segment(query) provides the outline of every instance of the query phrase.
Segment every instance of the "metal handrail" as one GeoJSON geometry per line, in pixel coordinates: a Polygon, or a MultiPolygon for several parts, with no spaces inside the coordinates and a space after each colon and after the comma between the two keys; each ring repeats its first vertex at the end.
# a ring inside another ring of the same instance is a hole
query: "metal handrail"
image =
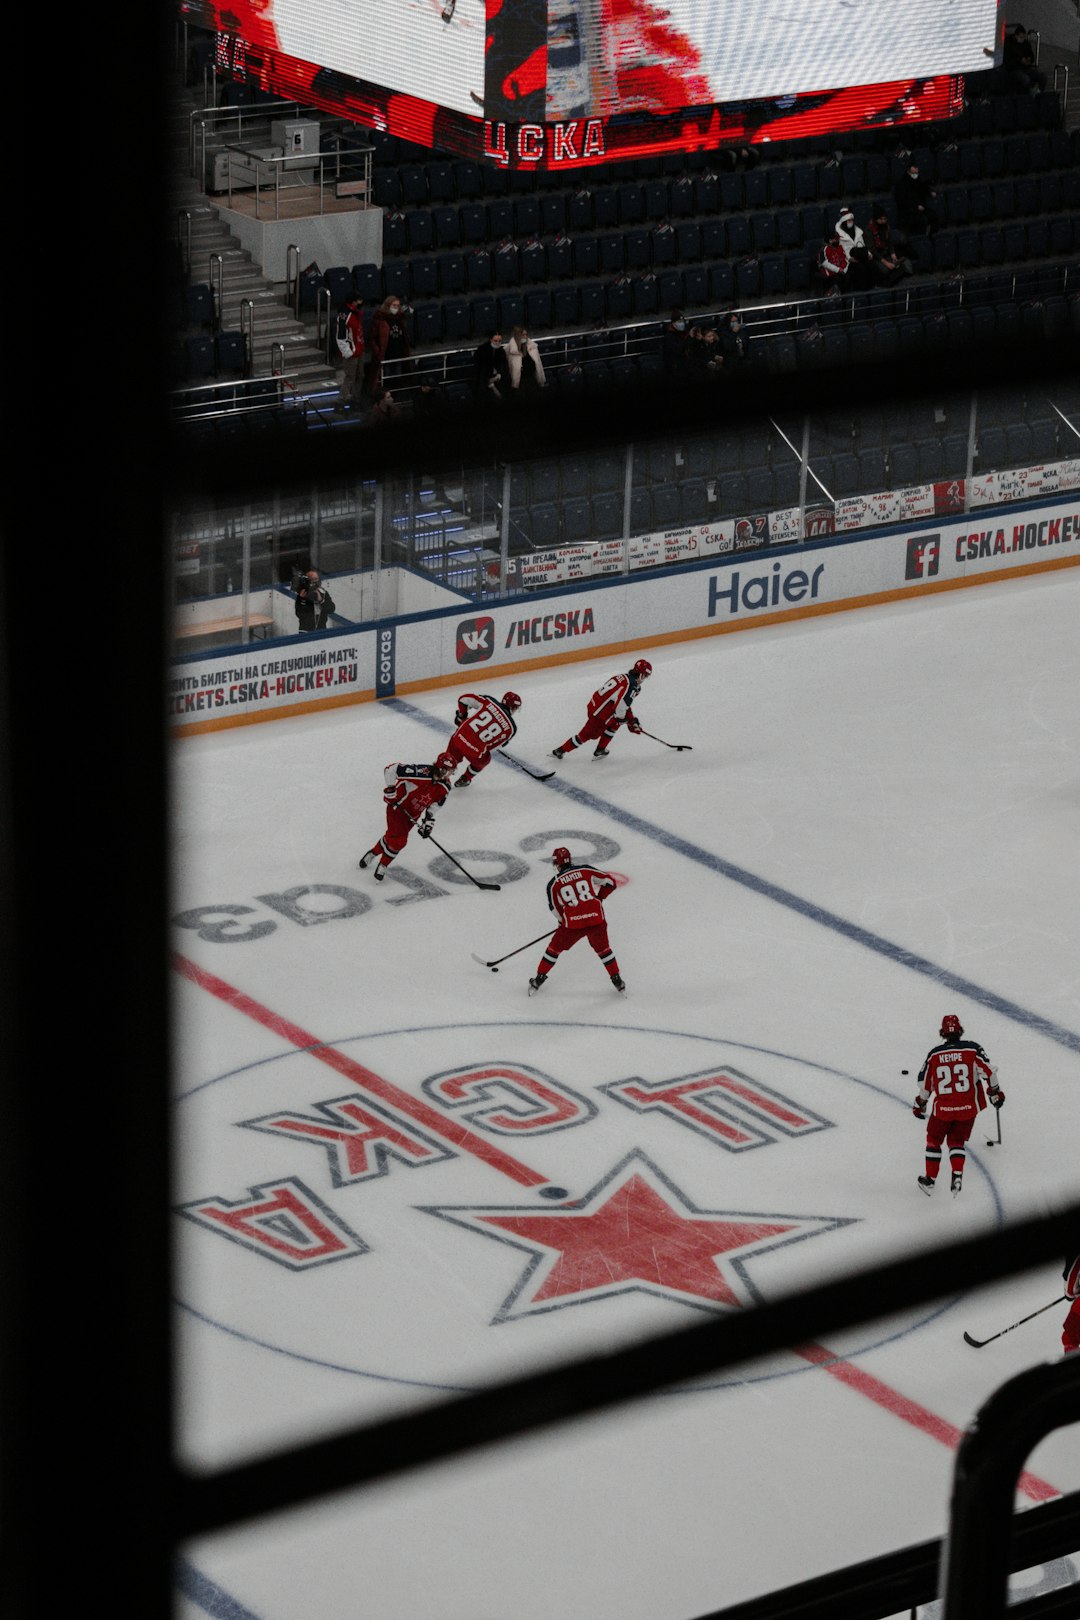
{"type": "MultiPolygon", "coordinates": [[[[998,1620],[1006,1614],[1008,1574],[1013,1563],[1011,1542],[1014,1531],[1014,1501],[1018,1479],[1025,1460],[1040,1441],[1057,1428],[1080,1421],[1080,1354],[1029,1369],[1006,1383],[981,1407],[957,1449],[949,1530],[945,1545],[941,1588],[945,1620],[998,1620]]],[[[1035,1613],[1039,1598],[1009,1607],[1011,1617],[1035,1613]]]]}

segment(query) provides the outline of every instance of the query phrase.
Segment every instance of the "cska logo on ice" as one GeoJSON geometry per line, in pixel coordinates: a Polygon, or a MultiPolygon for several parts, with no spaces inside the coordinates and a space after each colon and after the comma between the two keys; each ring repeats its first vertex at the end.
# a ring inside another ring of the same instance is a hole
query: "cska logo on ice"
{"type": "MultiPolygon", "coordinates": [[[[383,1303],[407,1312],[413,1298],[435,1313],[451,1278],[446,1319],[468,1332],[604,1300],[615,1310],[626,1294],[643,1294],[709,1312],[744,1308],[767,1296],[778,1271],[803,1262],[777,1254],[790,1245],[856,1224],[852,1216],[807,1212],[790,1196],[790,1144],[814,1141],[834,1123],[804,1101],[806,1063],[755,1049],[733,1064],[719,1041],[714,1062],[680,1071],[669,1031],[639,1032],[640,1074],[589,1078],[510,1057],[477,1059],[476,1042],[490,1036],[484,1025],[446,1030],[449,1067],[426,1075],[411,1067],[415,1051],[409,1030],[378,1038],[379,1072],[353,1057],[354,1041],[335,1049],[326,1090],[320,1096],[310,1054],[283,1060],[280,1077],[243,1070],[226,1077],[231,1093],[226,1133],[253,1173],[180,1205],[177,1212],[200,1228],[234,1280],[238,1264],[314,1274],[304,1289],[329,1288],[328,1301],[340,1297],[339,1267],[321,1284],[330,1262],[356,1260],[349,1281],[377,1312],[383,1303]],[[308,1077],[304,1103],[296,1102],[298,1073],[308,1077]],[[754,1160],[740,1187],[738,1163],[754,1160]]],[[[329,1310],[323,1322],[306,1292],[313,1335],[342,1315],[329,1310]]],[[[700,1041],[686,1048],[701,1063],[700,1041]]]]}
{"type": "Polygon", "coordinates": [[[463,621],[457,626],[456,643],[456,655],[457,663],[463,665],[481,662],[491,658],[494,648],[494,621],[489,615],[463,621]]]}

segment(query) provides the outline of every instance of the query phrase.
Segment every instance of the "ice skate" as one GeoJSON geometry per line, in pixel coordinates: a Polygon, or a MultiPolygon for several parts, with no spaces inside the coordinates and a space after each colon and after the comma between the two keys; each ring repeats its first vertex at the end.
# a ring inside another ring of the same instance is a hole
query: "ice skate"
{"type": "Polygon", "coordinates": [[[358,865],[361,870],[365,870],[377,851],[369,849],[360,859],[358,865]]]}
{"type": "Polygon", "coordinates": [[[471,772],[467,771],[453,784],[455,788],[465,787],[469,785],[473,782],[474,778],[471,772]]]}
{"type": "Polygon", "coordinates": [[[384,880],[386,871],[386,866],[382,864],[378,865],[373,872],[373,876],[375,880],[381,882],[384,880]]]}
{"type": "Polygon", "coordinates": [[[953,1173],[951,1179],[950,1190],[954,1197],[960,1193],[962,1184],[962,1175],[959,1173],[953,1173]]]}
{"type": "Polygon", "coordinates": [[[545,976],[539,975],[530,978],[528,994],[532,996],[544,987],[545,980],[545,976]]]}
{"type": "Polygon", "coordinates": [[[611,983],[614,989],[620,993],[625,993],[626,989],[626,983],[620,975],[616,974],[611,976],[611,983]]]}
{"type": "Polygon", "coordinates": [[[594,751],[593,759],[600,759],[608,757],[609,750],[605,748],[599,748],[594,751]]]}
{"type": "Polygon", "coordinates": [[[561,760],[564,756],[565,750],[561,747],[557,747],[552,750],[553,757],[561,760]]]}
{"type": "Polygon", "coordinates": [[[926,1175],[918,1177],[917,1183],[921,1190],[928,1196],[932,1193],[934,1186],[934,1179],[926,1175]]]}

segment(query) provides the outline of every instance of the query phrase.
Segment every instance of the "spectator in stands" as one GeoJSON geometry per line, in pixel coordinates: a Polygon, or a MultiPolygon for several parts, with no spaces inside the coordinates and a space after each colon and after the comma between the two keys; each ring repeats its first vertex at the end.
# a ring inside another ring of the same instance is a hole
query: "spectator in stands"
{"type": "Polygon", "coordinates": [[[936,195],[926,178],[921,175],[918,163],[912,158],[904,172],[896,182],[895,195],[899,228],[905,238],[919,238],[929,236],[937,226],[937,215],[933,205],[936,195]]]}
{"type": "Polygon", "coordinates": [[[512,396],[519,400],[535,396],[547,383],[541,356],[537,345],[529,336],[527,329],[522,326],[514,326],[510,341],[506,346],[506,352],[512,396]]]}
{"type": "Polygon", "coordinates": [[[670,319],[664,324],[661,334],[661,352],[664,370],[670,380],[680,380],[691,374],[692,358],[690,351],[691,338],[683,311],[676,307],[671,313],[670,319]]]}
{"type": "Polygon", "coordinates": [[[510,397],[510,370],[501,332],[495,331],[488,336],[474,352],[474,369],[473,382],[474,394],[477,404],[487,407],[503,403],[510,397]]]}
{"type": "Polygon", "coordinates": [[[364,338],[361,297],[353,293],[345,302],[346,317],[343,330],[339,330],[336,340],[340,360],[343,366],[343,374],[339,392],[339,408],[343,410],[361,409],[364,404],[362,385],[365,342],[364,338]]]}
{"type": "Polygon", "coordinates": [[[1019,93],[1044,91],[1047,83],[1047,76],[1037,65],[1031,41],[1023,25],[1017,23],[1010,34],[1006,34],[1003,45],[1003,69],[1006,82],[1011,89],[1019,93]]]}
{"type": "Polygon", "coordinates": [[[704,328],[695,325],[690,330],[690,342],[688,354],[689,366],[689,374],[693,379],[702,381],[714,379],[723,368],[723,362],[719,344],[719,335],[714,327],[704,328]]]}
{"type": "Polygon", "coordinates": [[[883,205],[876,203],[872,207],[867,232],[868,244],[872,257],[872,267],[879,283],[889,287],[913,272],[912,261],[898,252],[892,238],[891,227],[886,210],[883,205]]]}
{"type": "Polygon", "coordinates": [[[418,375],[418,387],[413,403],[414,419],[427,425],[434,425],[448,420],[452,411],[451,399],[439,368],[433,365],[420,371],[418,375]]]}
{"type": "Polygon", "coordinates": [[[364,387],[369,399],[374,400],[383,383],[383,369],[385,360],[408,359],[412,356],[406,323],[406,314],[401,298],[397,295],[388,295],[377,308],[372,319],[369,336],[367,362],[364,387]]]}
{"type": "Polygon", "coordinates": [[[370,407],[361,424],[362,427],[373,427],[395,423],[401,420],[401,411],[389,389],[384,385],[380,384],[372,398],[370,407]]]}
{"type": "Polygon", "coordinates": [[[835,228],[823,243],[818,252],[815,270],[815,277],[827,296],[836,296],[845,288],[847,281],[848,262],[846,253],[835,228]]]}
{"type": "Polygon", "coordinates": [[[751,363],[750,345],[740,315],[735,310],[728,315],[720,334],[720,343],[723,371],[728,377],[736,376],[748,370],[751,363]]]}
{"type": "Polygon", "coordinates": [[[871,265],[871,254],[862,230],[857,224],[852,210],[846,206],[841,210],[835,225],[835,234],[843,249],[847,263],[845,282],[853,290],[866,290],[875,283],[871,265]]]}
{"type": "Polygon", "coordinates": [[[294,606],[299,632],[312,632],[326,628],[329,614],[335,611],[335,603],[329,592],[321,583],[318,571],[311,569],[297,577],[295,589],[297,593],[294,606]]]}

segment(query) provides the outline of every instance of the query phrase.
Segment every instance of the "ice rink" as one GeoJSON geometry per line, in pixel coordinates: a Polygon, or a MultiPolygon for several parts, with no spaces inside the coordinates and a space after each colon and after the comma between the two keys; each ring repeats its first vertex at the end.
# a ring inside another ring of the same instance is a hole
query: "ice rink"
{"type": "MultiPolygon", "coordinates": [[[[549,751],[584,720],[587,696],[636,652],[509,677],[469,670],[459,686],[175,743],[176,1181],[183,1460],[206,1468],[751,1303],[1076,1199],[1080,1132],[1080,570],[1072,570],[646,651],[655,669],[635,708],[647,730],[690,751],[620,732],[607,761],[549,751]],[[414,837],[381,886],[356,861],[383,830],[382,769],[389,760],[432,760],[450,734],[457,691],[520,692],[513,756],[548,782],[500,759],[440,811],[435,839],[495,892],[481,892],[439,851],[414,837]],[[999,1145],[989,1111],[974,1132],[962,1195],[921,1195],[923,1129],[911,1116],[916,1074],[948,1011],[986,1048],[1007,1094],[999,1145]],[[585,943],[560,960],[541,996],[526,995],[542,945],[482,967],[545,932],[550,849],[558,843],[624,878],[606,910],[627,993],[618,997],[585,943]]],[[[987,1290],[952,1297],[650,1400],[185,1548],[181,1616],[246,1620],[682,1620],[944,1532],[956,1441],[983,1401],[1015,1372],[1060,1353],[1061,1306],[978,1351],[968,1346],[1061,1294],[1059,1268],[1045,1267],[987,1290]]],[[[1054,1433],[1030,1457],[1019,1505],[1080,1488],[1076,1429],[1054,1433]]]]}

